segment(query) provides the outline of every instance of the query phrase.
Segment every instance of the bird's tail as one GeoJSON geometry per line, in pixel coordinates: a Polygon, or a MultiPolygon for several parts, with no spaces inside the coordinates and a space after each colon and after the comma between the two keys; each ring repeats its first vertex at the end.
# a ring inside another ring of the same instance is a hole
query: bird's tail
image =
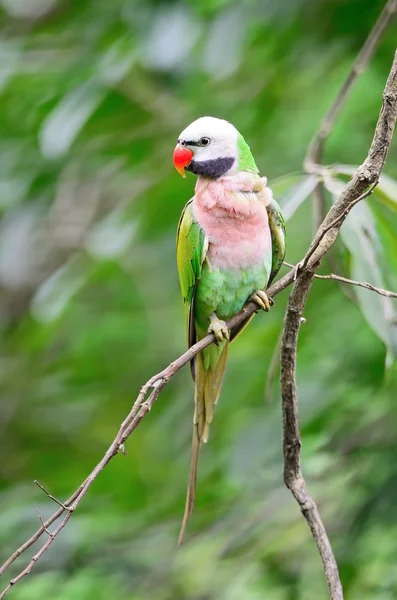
{"type": "Polygon", "coordinates": [[[195,406],[189,479],[183,520],[178,541],[178,546],[182,543],[188,522],[194,510],[196,493],[196,487],[199,457],[201,442],[208,442],[209,430],[213,417],[214,409],[220,394],[222,382],[227,360],[229,342],[225,341],[218,346],[212,345],[196,356],[195,365],[195,406]]]}

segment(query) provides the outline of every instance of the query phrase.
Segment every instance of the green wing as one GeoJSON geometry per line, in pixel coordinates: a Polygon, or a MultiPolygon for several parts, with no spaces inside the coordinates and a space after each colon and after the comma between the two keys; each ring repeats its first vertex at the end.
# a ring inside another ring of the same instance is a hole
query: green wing
{"type": "Polygon", "coordinates": [[[286,242],[286,237],[285,222],[280,207],[276,201],[273,199],[267,207],[268,216],[272,242],[272,266],[268,286],[269,286],[277,274],[283,262],[285,256],[286,242]]]}
{"type": "Polygon", "coordinates": [[[179,222],[177,234],[177,262],[181,291],[185,306],[189,347],[196,342],[193,313],[194,311],[194,298],[196,285],[201,276],[202,266],[205,259],[208,247],[208,240],[200,226],[194,221],[192,206],[192,200],[190,200],[184,208],[179,222]]]}

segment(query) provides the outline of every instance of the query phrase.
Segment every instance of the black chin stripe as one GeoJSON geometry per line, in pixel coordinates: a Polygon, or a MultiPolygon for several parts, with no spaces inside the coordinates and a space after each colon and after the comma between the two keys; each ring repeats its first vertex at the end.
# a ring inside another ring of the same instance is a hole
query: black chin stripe
{"type": "Polygon", "coordinates": [[[193,159],[185,169],[195,174],[214,179],[218,178],[222,176],[233,166],[235,159],[232,157],[222,157],[220,158],[211,160],[203,161],[196,161],[193,159]]]}

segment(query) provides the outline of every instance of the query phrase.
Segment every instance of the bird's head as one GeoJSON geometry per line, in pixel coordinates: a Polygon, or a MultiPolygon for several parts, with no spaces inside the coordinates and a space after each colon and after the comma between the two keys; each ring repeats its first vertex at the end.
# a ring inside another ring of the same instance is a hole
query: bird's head
{"type": "Polygon", "coordinates": [[[185,178],[185,171],[189,171],[197,175],[213,179],[232,174],[240,170],[245,170],[253,172],[258,172],[256,165],[249,148],[244,139],[234,126],[225,120],[212,117],[201,117],[189,125],[180,135],[173,155],[174,165],[178,172],[185,178]]]}

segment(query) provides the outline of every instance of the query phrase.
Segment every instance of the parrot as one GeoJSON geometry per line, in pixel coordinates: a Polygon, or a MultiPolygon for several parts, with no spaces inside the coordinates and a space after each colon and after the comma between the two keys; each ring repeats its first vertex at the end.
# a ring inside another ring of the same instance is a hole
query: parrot
{"type": "Polygon", "coordinates": [[[227,360],[229,343],[245,328],[248,322],[229,333],[226,322],[252,300],[267,312],[274,303],[265,291],[278,272],[284,260],[286,235],[283,215],[268,186],[266,177],[261,177],[250,149],[243,137],[231,123],[222,119],[207,116],[199,118],[186,127],[179,136],[173,155],[174,167],[184,178],[187,170],[197,176],[194,196],[185,205],[178,224],[176,251],[180,286],[185,308],[188,343],[190,347],[210,333],[214,334],[216,342],[197,354],[190,364],[195,387],[194,402],[193,435],[188,486],[183,520],[177,545],[182,543],[188,522],[194,510],[199,456],[201,444],[207,442],[215,406],[219,397],[227,360]]]}

